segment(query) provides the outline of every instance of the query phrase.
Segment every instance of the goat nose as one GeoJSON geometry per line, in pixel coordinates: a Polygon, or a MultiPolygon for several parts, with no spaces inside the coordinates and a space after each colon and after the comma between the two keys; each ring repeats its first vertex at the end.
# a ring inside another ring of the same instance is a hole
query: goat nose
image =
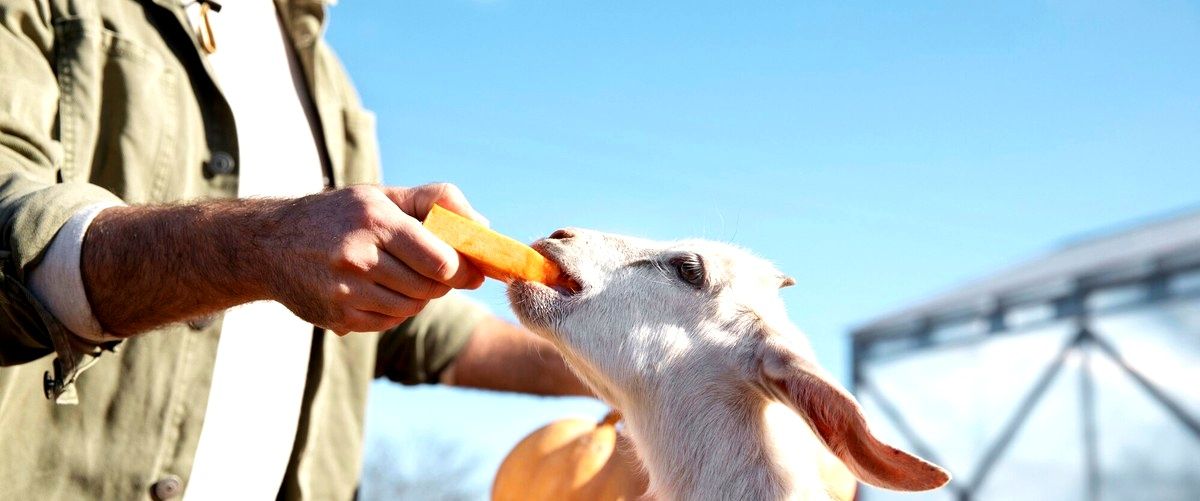
{"type": "Polygon", "coordinates": [[[572,230],[568,229],[558,229],[552,233],[549,237],[551,239],[567,239],[575,237],[576,233],[572,230]]]}

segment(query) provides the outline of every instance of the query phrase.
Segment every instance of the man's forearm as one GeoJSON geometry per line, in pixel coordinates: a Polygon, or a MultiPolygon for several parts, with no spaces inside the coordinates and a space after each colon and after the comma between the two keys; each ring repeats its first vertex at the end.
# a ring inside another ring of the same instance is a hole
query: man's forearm
{"type": "Polygon", "coordinates": [[[476,327],[471,339],[456,358],[449,371],[450,385],[546,395],[591,395],[590,390],[570,370],[557,350],[551,343],[519,327],[491,316],[476,327]]]}
{"type": "Polygon", "coordinates": [[[115,207],[103,211],[95,218],[84,239],[81,266],[85,287],[94,314],[106,332],[122,336],[132,335],[168,323],[206,315],[239,304],[267,297],[267,284],[260,275],[269,250],[259,247],[278,219],[272,216],[287,202],[280,200],[225,200],[187,205],[115,207]]]}
{"type": "Polygon", "coordinates": [[[420,222],[435,202],[470,215],[473,211],[453,185],[438,184],[411,188],[388,188],[360,185],[294,199],[244,199],[201,202],[197,204],[109,208],[95,217],[84,238],[80,266],[87,298],[97,320],[107,333],[126,337],[167,323],[197,317],[253,300],[268,299],[280,302],[304,320],[339,333],[387,330],[420,311],[429,300],[442,296],[451,288],[475,288],[484,280],[478,270],[461,260],[456,251],[423,228],[420,222]]]}

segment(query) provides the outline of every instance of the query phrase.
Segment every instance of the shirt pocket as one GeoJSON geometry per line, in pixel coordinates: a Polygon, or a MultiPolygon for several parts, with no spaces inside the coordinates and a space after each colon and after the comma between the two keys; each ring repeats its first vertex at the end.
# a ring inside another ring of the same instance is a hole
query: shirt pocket
{"type": "Polygon", "coordinates": [[[96,22],[79,18],[64,18],[55,23],[57,40],[54,57],[60,90],[58,135],[64,150],[61,176],[64,181],[86,181],[106,188],[126,201],[132,203],[162,200],[167,193],[169,166],[179,164],[180,119],[184,95],[180,88],[186,79],[175,59],[165,56],[166,47],[153,48],[105,28],[96,22]]]}

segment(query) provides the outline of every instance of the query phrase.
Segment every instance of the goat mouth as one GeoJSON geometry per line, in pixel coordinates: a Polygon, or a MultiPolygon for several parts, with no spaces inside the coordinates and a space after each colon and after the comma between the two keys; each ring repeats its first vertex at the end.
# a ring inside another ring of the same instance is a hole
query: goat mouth
{"type": "Polygon", "coordinates": [[[540,241],[534,243],[531,247],[549,261],[556,265],[560,272],[560,280],[555,283],[545,284],[541,284],[555,291],[560,295],[566,297],[578,295],[584,288],[582,284],[570,268],[550,249],[540,241]]]}
{"type": "Polygon", "coordinates": [[[509,283],[507,293],[510,303],[520,322],[548,339],[553,339],[552,326],[558,323],[571,311],[586,288],[584,283],[579,280],[577,270],[573,270],[562,254],[562,249],[551,241],[539,240],[530,246],[560,269],[560,279],[554,285],[517,279],[509,283]]]}
{"type": "Polygon", "coordinates": [[[566,277],[561,284],[554,284],[548,286],[563,296],[573,296],[578,294],[583,289],[574,278],[566,277]]]}

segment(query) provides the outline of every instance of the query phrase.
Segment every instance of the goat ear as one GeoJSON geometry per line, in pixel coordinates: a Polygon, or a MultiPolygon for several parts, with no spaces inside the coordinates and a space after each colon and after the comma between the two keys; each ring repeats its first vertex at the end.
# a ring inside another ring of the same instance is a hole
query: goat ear
{"type": "Polygon", "coordinates": [[[873,436],[855,399],[814,363],[803,358],[792,350],[766,340],[760,359],[760,371],[768,391],[795,410],[805,419],[819,439],[861,481],[882,488],[905,491],[919,491],[937,488],[949,482],[949,474],[938,466],[886,444],[873,436]]]}

